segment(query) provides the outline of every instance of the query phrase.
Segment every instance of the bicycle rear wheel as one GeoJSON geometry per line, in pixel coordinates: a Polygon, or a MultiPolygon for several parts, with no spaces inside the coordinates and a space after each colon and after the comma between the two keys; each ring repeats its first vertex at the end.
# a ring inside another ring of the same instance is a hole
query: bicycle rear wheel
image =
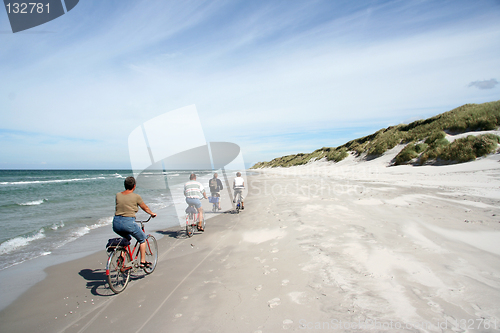
{"type": "Polygon", "coordinates": [[[144,271],[146,274],[150,274],[154,271],[157,264],[158,258],[158,251],[157,242],[154,236],[149,234],[146,240],[146,261],[151,263],[152,264],[148,267],[144,268],[144,271]]]}
{"type": "Polygon", "coordinates": [[[117,249],[111,253],[108,259],[107,267],[108,267],[106,272],[107,276],[107,280],[110,288],[117,294],[123,291],[126,287],[130,279],[131,266],[127,267],[125,266],[132,261],[131,260],[129,253],[123,250],[117,249]]]}
{"type": "Polygon", "coordinates": [[[192,237],[194,233],[194,228],[193,226],[194,222],[194,217],[192,213],[188,214],[186,222],[186,233],[188,237],[192,237]]]}
{"type": "Polygon", "coordinates": [[[241,208],[241,194],[239,191],[236,195],[236,213],[238,213],[238,215],[241,208]]]}

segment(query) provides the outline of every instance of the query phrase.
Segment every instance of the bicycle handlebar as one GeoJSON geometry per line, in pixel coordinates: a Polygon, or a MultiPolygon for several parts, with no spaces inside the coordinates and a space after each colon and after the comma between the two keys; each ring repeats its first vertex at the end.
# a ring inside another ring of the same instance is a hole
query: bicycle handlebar
{"type": "Polygon", "coordinates": [[[149,221],[151,221],[149,220],[153,217],[152,216],[151,214],[148,219],[143,221],[139,220],[135,220],[136,223],[145,223],[149,221]]]}

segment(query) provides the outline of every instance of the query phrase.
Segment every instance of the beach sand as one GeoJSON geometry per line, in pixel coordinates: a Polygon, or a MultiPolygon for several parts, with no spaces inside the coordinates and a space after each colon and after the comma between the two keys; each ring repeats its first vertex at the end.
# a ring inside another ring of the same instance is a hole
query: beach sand
{"type": "Polygon", "coordinates": [[[158,242],[160,252],[159,263],[153,275],[136,277],[123,293],[114,296],[105,283],[106,251],[102,251],[83,258],[48,268],[46,277],[0,313],[1,332],[277,332],[281,331],[494,332],[500,329],[500,156],[496,154],[474,162],[457,165],[415,167],[409,166],[387,167],[398,147],[377,160],[363,161],[352,156],[335,165],[321,161],[294,168],[265,170],[248,177],[249,194],[245,201],[245,209],[239,214],[225,213],[208,220],[206,232],[187,239],[180,227],[157,231],[165,236],[158,242]]]}

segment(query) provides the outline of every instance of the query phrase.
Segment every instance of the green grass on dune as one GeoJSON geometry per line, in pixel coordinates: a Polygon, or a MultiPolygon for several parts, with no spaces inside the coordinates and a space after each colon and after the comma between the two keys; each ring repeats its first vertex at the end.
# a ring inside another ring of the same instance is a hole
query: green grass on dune
{"type": "Polygon", "coordinates": [[[370,135],[350,141],[339,147],[325,147],[318,149],[311,153],[303,153],[276,158],[268,162],[259,162],[251,168],[274,167],[286,167],[305,164],[310,161],[325,158],[329,161],[339,162],[348,156],[351,151],[358,156],[363,154],[376,158],[399,144],[406,144],[405,148],[395,157],[394,165],[411,163],[420,165],[433,162],[466,162],[494,152],[500,142],[500,137],[491,134],[476,136],[471,135],[465,138],[459,139],[450,144],[445,138],[446,134],[458,134],[467,132],[491,130],[497,129],[500,125],[500,101],[479,104],[467,104],[452,110],[424,120],[420,120],[407,124],[403,124],[382,129],[370,135]]]}

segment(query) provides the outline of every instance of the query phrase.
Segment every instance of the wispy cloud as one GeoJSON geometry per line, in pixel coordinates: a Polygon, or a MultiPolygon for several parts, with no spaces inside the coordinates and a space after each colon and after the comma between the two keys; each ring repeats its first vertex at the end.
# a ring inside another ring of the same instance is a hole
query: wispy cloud
{"type": "MultiPolygon", "coordinates": [[[[70,13],[39,28],[58,32],[47,34],[1,35],[2,49],[0,53],[0,107],[3,127],[12,130],[101,141],[99,147],[81,142],[80,149],[104,156],[106,152],[128,165],[127,136],[138,125],[158,115],[187,105],[196,104],[207,140],[236,142],[251,155],[246,160],[261,160],[272,154],[342,144],[371,124],[384,126],[417,116],[429,116],[466,103],[478,103],[499,99],[495,89],[480,88],[488,85],[486,81],[475,81],[468,85],[482,89],[467,89],[467,84],[479,77],[490,77],[492,68],[500,68],[500,24],[498,20],[500,8],[495,1],[483,0],[477,2],[435,1],[363,1],[349,2],[327,1],[234,1],[226,2],[182,1],[123,1],[117,7],[115,2],[81,2],[70,13]],[[353,133],[339,132],[339,128],[351,128],[353,133]]],[[[60,140],[59,147],[63,152],[72,145],[68,140],[60,140]]]]}
{"type": "Polygon", "coordinates": [[[498,83],[499,82],[495,79],[489,79],[491,80],[474,81],[468,84],[470,85],[467,86],[471,87],[475,87],[479,89],[493,89],[498,83]]]}

